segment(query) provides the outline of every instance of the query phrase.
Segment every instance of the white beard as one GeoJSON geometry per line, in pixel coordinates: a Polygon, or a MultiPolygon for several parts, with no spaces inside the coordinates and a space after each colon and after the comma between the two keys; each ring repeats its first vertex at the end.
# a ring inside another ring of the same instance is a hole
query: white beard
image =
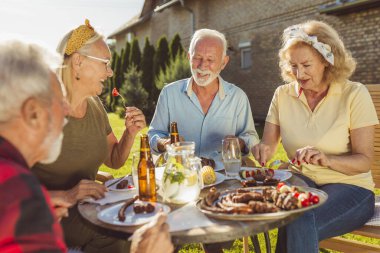
{"type": "Polygon", "coordinates": [[[54,139],[52,143],[52,140],[53,136],[49,135],[46,137],[45,142],[46,144],[50,144],[49,147],[49,152],[46,158],[40,161],[40,163],[45,164],[49,164],[55,162],[58,157],[61,151],[62,143],[64,135],[62,131],[59,136],[55,138],[54,139]]]}
{"type": "Polygon", "coordinates": [[[220,73],[220,71],[215,73],[209,70],[205,70],[203,71],[199,69],[195,69],[191,68],[192,76],[197,85],[204,87],[208,85],[218,77],[220,73]],[[198,73],[202,75],[208,75],[208,78],[207,76],[203,78],[198,78],[197,73],[198,75],[198,73]]]}

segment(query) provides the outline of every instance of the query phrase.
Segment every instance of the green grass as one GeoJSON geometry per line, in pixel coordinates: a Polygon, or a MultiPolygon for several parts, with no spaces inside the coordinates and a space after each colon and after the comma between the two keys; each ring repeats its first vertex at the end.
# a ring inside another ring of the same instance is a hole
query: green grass
{"type": "MultiPolygon", "coordinates": [[[[111,173],[114,177],[118,177],[123,176],[131,172],[132,156],[130,156],[126,162],[124,166],[117,170],[111,169],[104,165],[100,166],[100,170],[105,171],[111,173]]],[[[124,120],[119,118],[116,114],[111,113],[107,116],[109,116],[110,123],[116,136],[118,139],[122,136],[124,129],[124,120]]],[[[349,234],[345,234],[347,235],[343,235],[344,238],[357,240],[363,242],[380,245],[380,240],[349,234]]],[[[179,252],[184,253],[197,253],[204,252],[199,244],[189,244],[182,247],[179,252]]],[[[278,159],[286,161],[288,160],[287,156],[284,150],[282,145],[280,144],[275,155],[268,164],[272,161],[278,159]]],[[[235,253],[242,252],[242,240],[235,240],[233,246],[229,249],[224,250],[225,253],[235,253]]],[[[272,252],[274,252],[275,248],[277,234],[277,230],[270,231],[270,235],[272,247],[272,252]]],[[[137,134],[132,148],[131,153],[139,151],[140,141],[139,136],[141,135],[137,134]]],[[[260,244],[262,252],[265,252],[264,239],[261,233],[259,236],[260,244]]],[[[262,127],[257,127],[257,130],[260,136],[262,135],[262,127]]],[[[253,246],[251,242],[249,242],[249,246],[250,252],[253,252],[253,246]]],[[[380,189],[376,189],[375,193],[380,196],[380,189]]],[[[141,133],[146,133],[148,129],[146,128],[141,131],[141,133]]],[[[324,250],[323,252],[335,252],[337,251],[332,251],[324,250]]]]}

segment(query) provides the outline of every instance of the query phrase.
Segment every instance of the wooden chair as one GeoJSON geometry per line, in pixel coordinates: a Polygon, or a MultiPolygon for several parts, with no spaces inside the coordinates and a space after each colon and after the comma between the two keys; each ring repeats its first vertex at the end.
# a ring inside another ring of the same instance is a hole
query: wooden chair
{"type": "MultiPolygon", "coordinates": [[[[358,253],[356,252],[365,253],[380,252],[380,246],[347,239],[339,237],[333,237],[320,242],[319,247],[330,249],[347,253],[358,253]]],[[[374,159],[371,168],[372,175],[375,183],[375,188],[380,188],[380,127],[378,124],[375,128],[374,153],[374,159]]],[[[365,236],[367,237],[380,239],[380,226],[373,226],[365,225],[357,230],[351,232],[351,234],[365,236]]],[[[370,93],[377,112],[378,118],[380,118],[380,84],[378,85],[366,85],[370,93]]]]}

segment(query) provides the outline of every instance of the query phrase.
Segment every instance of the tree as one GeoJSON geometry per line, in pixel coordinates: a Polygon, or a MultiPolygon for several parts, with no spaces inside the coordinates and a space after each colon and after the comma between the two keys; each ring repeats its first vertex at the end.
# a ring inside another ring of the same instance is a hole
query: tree
{"type": "Polygon", "coordinates": [[[131,43],[127,41],[124,49],[123,61],[122,62],[123,67],[122,68],[124,73],[126,73],[130,64],[131,47],[131,43]]]}
{"type": "MultiPolygon", "coordinates": [[[[120,92],[125,99],[126,104],[129,106],[134,106],[142,110],[145,116],[146,111],[149,109],[147,101],[148,99],[148,95],[147,91],[143,87],[141,81],[142,72],[138,71],[136,66],[131,65],[128,71],[125,75],[125,80],[120,91],[120,92]]],[[[119,112],[119,116],[124,117],[125,112],[123,107],[119,112]]]]}
{"type": "Polygon", "coordinates": [[[129,64],[131,65],[133,64],[139,72],[140,68],[141,60],[141,53],[137,38],[134,38],[132,42],[131,51],[130,60],[129,64]]]}
{"type": "Polygon", "coordinates": [[[177,33],[172,40],[170,44],[170,55],[172,60],[174,60],[177,54],[180,54],[184,52],[184,50],[181,43],[181,39],[178,33],[177,33]]]}
{"type": "Polygon", "coordinates": [[[155,67],[154,69],[156,76],[162,71],[165,73],[170,60],[168,43],[167,38],[164,36],[162,36],[159,40],[158,42],[157,49],[155,56],[155,67]]]}
{"type": "Polygon", "coordinates": [[[168,67],[166,72],[161,71],[158,76],[155,83],[158,89],[161,90],[166,84],[179,80],[190,77],[191,75],[190,64],[185,52],[180,53],[182,54],[177,54],[175,60],[170,62],[170,67],[169,69],[168,67]]]}
{"type": "Polygon", "coordinates": [[[153,45],[151,45],[148,37],[146,37],[145,42],[141,64],[142,77],[141,78],[142,84],[145,89],[149,94],[149,101],[153,98],[155,93],[157,93],[157,89],[154,82],[155,77],[154,70],[154,60],[155,50],[153,45]]]}

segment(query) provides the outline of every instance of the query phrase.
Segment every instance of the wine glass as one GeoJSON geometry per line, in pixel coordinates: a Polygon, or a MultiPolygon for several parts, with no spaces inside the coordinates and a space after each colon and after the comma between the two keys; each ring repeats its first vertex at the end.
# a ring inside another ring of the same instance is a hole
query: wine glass
{"type": "Polygon", "coordinates": [[[241,165],[241,153],[240,148],[239,141],[237,137],[227,137],[222,140],[222,157],[225,170],[225,171],[227,178],[238,178],[241,165]]]}

